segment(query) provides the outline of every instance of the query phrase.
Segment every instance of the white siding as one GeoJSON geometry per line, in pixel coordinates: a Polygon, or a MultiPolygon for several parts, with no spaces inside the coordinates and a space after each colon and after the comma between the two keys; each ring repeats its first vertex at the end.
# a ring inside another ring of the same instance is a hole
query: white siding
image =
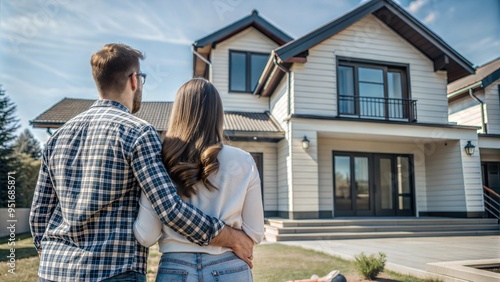
{"type": "Polygon", "coordinates": [[[278,211],[289,211],[290,204],[292,197],[292,190],[290,173],[291,167],[291,158],[289,152],[288,140],[283,138],[278,144],[277,150],[278,156],[278,160],[277,164],[278,170],[278,211]]]}
{"type": "Polygon", "coordinates": [[[427,196],[428,211],[438,212],[441,211],[466,211],[466,202],[464,182],[464,173],[461,156],[462,147],[459,141],[449,141],[436,144],[437,147],[433,154],[426,157],[427,196]]]}
{"type": "Polygon", "coordinates": [[[426,186],[425,155],[425,149],[417,144],[405,143],[372,142],[357,140],[335,139],[322,138],[320,137],[318,142],[319,184],[319,202],[320,210],[325,211],[333,211],[333,164],[332,151],[339,151],[373,153],[408,154],[414,155],[415,194],[417,205],[416,215],[419,211],[426,210],[426,186]]]}
{"type": "Polygon", "coordinates": [[[239,142],[233,141],[229,143],[230,145],[244,150],[250,153],[263,153],[263,174],[261,177],[263,182],[264,200],[264,211],[276,211],[278,208],[278,186],[277,145],[276,143],[264,142],[239,142]]]}
{"type": "MultiPolygon", "coordinates": [[[[480,104],[476,105],[454,113],[449,115],[449,121],[451,122],[455,122],[459,125],[467,125],[481,127],[482,125],[481,108],[480,104]]],[[[480,132],[483,130],[479,129],[477,130],[480,132]]]]}
{"type": "Polygon", "coordinates": [[[448,120],[448,105],[446,91],[446,72],[434,72],[433,62],[372,15],[368,15],[344,30],[319,44],[309,49],[308,62],[301,64],[295,63],[292,69],[293,73],[293,112],[299,114],[311,114],[329,116],[337,116],[336,95],[336,56],[409,64],[411,92],[411,99],[418,100],[417,104],[418,122],[447,124],[448,120]]]}
{"type": "Polygon", "coordinates": [[[269,53],[278,46],[278,45],[261,33],[252,27],[247,29],[219,44],[213,49],[211,54],[212,68],[213,73],[211,79],[214,84],[217,88],[221,96],[226,111],[234,111],[261,112],[269,110],[269,98],[255,96],[250,93],[228,93],[229,87],[229,50],[269,53]]]}
{"type": "Polygon", "coordinates": [[[499,87],[500,83],[500,79],[499,79],[485,88],[485,99],[487,110],[486,108],[487,115],[488,125],[487,123],[488,130],[488,134],[500,134],[500,93],[499,87]]]}
{"type": "Polygon", "coordinates": [[[290,177],[292,182],[292,187],[293,191],[292,195],[293,199],[292,208],[294,212],[310,212],[319,211],[318,180],[318,169],[317,134],[316,130],[311,130],[310,123],[292,122],[291,139],[291,148],[292,164],[290,177]],[[310,142],[310,146],[306,151],[302,147],[302,140],[305,135],[310,142]]]}
{"type": "MultiPolygon", "coordinates": [[[[481,171],[481,167],[480,154],[475,152],[473,156],[468,156],[463,149],[467,145],[468,140],[460,140],[460,150],[461,162],[463,170],[463,176],[466,204],[466,208],[467,212],[480,212],[484,211],[483,198],[483,193],[481,171]]],[[[472,140],[472,143],[478,144],[477,138],[476,140],[472,140]]]]}
{"type": "Polygon", "coordinates": [[[285,74],[285,76],[280,83],[271,97],[270,106],[271,107],[270,111],[272,115],[280,125],[283,129],[286,128],[286,124],[285,119],[288,115],[288,105],[287,101],[288,101],[287,79],[285,74]]]}

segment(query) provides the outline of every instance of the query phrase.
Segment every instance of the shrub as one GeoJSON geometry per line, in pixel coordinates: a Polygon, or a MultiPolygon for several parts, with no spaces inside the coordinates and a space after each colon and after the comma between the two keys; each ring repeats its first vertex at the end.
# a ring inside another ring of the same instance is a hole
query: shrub
{"type": "Polygon", "coordinates": [[[355,262],[354,262],[356,270],[367,279],[372,280],[376,278],[378,274],[384,270],[386,259],[386,254],[379,252],[378,257],[373,254],[366,256],[363,252],[360,254],[355,256],[355,262]]]}

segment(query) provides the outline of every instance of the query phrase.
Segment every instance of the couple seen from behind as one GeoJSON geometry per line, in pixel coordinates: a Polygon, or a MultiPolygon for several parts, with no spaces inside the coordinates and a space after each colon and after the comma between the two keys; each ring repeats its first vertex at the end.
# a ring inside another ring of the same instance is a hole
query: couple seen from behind
{"type": "MultiPolygon", "coordinates": [[[[100,98],[86,111],[69,120],[50,137],[43,151],[42,163],[31,209],[30,224],[35,246],[40,256],[39,281],[146,281],[148,247],[158,242],[162,256],[155,281],[252,281],[253,246],[263,240],[264,224],[261,185],[258,171],[252,156],[240,149],[224,144],[223,130],[224,114],[221,98],[213,84],[202,78],[194,78],[183,85],[177,93],[167,131],[161,141],[155,127],[133,115],[141,108],[143,85],[147,75],[141,72],[140,61],[145,59],[141,52],[123,44],[107,44],[91,58],[92,73],[100,98]]],[[[337,281],[338,276],[333,279],[313,281],[337,281]]]]}

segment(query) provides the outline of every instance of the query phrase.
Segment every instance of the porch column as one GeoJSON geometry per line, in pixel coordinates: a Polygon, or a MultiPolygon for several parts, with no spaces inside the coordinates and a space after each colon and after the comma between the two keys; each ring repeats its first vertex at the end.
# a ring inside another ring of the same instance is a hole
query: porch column
{"type": "Polygon", "coordinates": [[[318,160],[317,131],[308,129],[312,126],[305,121],[295,121],[292,123],[290,143],[291,147],[290,180],[289,207],[290,213],[289,218],[295,219],[308,218],[319,218],[319,201],[318,168],[318,160]],[[309,141],[309,148],[305,149],[301,146],[305,135],[309,141]]]}

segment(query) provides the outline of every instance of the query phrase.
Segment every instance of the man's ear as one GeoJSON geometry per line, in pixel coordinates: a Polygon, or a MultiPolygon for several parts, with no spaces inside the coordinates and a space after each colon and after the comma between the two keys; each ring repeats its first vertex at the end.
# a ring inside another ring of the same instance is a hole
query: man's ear
{"type": "Polygon", "coordinates": [[[131,81],[130,80],[132,89],[133,93],[134,92],[136,91],[138,86],[137,84],[138,82],[138,78],[135,72],[134,72],[132,76],[130,77],[131,81]]]}

